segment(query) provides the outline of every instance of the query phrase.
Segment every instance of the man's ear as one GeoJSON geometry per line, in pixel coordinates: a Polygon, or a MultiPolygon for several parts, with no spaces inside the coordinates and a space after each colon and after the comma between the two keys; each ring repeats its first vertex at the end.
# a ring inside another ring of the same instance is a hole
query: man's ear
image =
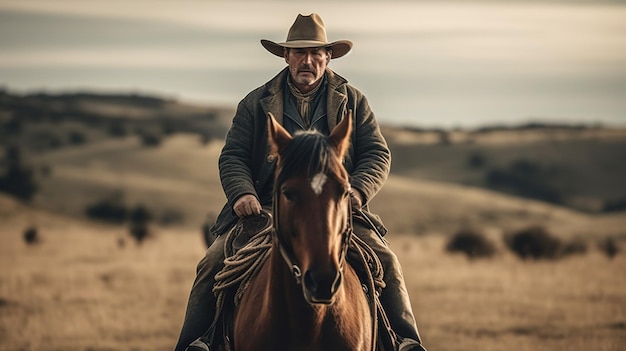
{"type": "Polygon", "coordinates": [[[348,110],[339,124],[335,127],[331,133],[329,138],[336,151],[339,158],[343,158],[348,149],[350,143],[350,139],[352,128],[352,110],[348,110]]]}
{"type": "Polygon", "coordinates": [[[276,120],[272,113],[268,113],[268,127],[269,143],[273,154],[280,155],[293,138],[276,120]]]}

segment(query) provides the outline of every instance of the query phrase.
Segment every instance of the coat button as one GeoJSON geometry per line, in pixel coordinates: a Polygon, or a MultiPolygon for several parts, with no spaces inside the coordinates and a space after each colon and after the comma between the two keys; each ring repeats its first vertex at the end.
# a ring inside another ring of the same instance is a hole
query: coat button
{"type": "Polygon", "coordinates": [[[275,155],[271,154],[269,155],[268,155],[266,159],[268,163],[269,162],[270,163],[274,161],[275,159],[275,155]]]}

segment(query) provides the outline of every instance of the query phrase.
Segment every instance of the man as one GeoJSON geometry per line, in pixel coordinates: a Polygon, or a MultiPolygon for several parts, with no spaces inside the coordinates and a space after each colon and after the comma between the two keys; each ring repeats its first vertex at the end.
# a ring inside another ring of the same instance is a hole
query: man
{"type": "Polygon", "coordinates": [[[376,228],[369,227],[358,221],[353,222],[355,234],[368,243],[380,258],[385,270],[384,280],[386,285],[380,296],[381,302],[388,315],[391,326],[401,339],[399,351],[423,350],[399,264],[395,255],[373,229],[385,231],[377,216],[369,213],[367,204],[381,188],[389,173],[391,158],[387,145],[365,97],[343,78],[326,67],[332,59],[342,57],[352,49],[352,42],[345,40],[328,43],[324,25],[319,15],[314,13],[308,16],[299,15],[290,29],[285,42],[279,43],[261,39],[261,44],[272,54],[284,58],[288,66],[270,81],[250,93],[239,104],[219,160],[220,178],[228,201],[211,230],[217,238],[198,265],[196,278],[190,296],[184,323],[176,349],[182,351],[192,342],[188,350],[210,350],[202,337],[213,320],[216,308],[212,290],[215,274],[222,268],[224,257],[223,249],[225,234],[240,217],[258,215],[262,208],[271,208],[275,160],[269,149],[267,130],[267,115],[270,111],[291,134],[299,130],[315,129],[328,135],[348,110],[353,110],[354,130],[351,146],[344,162],[353,190],[353,206],[362,210],[376,228]]]}

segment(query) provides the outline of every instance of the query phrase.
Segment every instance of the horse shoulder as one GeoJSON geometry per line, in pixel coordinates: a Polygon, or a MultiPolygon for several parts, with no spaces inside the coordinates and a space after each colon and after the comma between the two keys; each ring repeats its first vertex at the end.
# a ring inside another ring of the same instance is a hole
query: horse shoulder
{"type": "Polygon", "coordinates": [[[352,341],[353,350],[370,350],[371,345],[373,322],[369,303],[363,290],[359,279],[354,269],[348,265],[344,269],[344,284],[345,298],[348,303],[341,305],[345,307],[341,313],[347,314],[350,318],[341,318],[345,321],[351,321],[353,325],[348,325],[344,326],[346,337],[352,341]]]}
{"type": "Polygon", "coordinates": [[[247,288],[239,304],[234,321],[235,350],[239,351],[258,350],[276,350],[275,342],[270,335],[271,331],[269,321],[272,317],[272,311],[267,286],[271,271],[267,260],[260,268],[256,276],[247,288]]]}

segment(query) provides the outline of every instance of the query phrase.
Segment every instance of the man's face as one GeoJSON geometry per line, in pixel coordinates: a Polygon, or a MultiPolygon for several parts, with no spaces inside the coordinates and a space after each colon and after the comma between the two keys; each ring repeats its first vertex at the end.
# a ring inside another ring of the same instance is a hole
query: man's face
{"type": "Polygon", "coordinates": [[[318,83],[323,76],[326,68],[331,58],[331,51],[323,48],[297,48],[285,49],[285,60],[289,67],[292,79],[298,89],[303,92],[307,92],[316,87],[318,83]]]}

